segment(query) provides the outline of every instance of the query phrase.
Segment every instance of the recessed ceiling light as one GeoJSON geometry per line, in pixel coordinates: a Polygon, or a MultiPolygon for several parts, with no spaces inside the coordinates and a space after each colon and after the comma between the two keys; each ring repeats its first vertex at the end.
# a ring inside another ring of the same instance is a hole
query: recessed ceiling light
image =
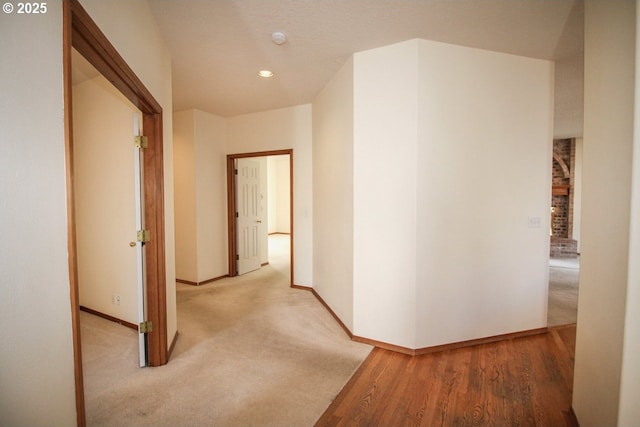
{"type": "Polygon", "coordinates": [[[265,78],[268,78],[273,77],[274,73],[272,71],[268,70],[261,70],[258,72],[258,76],[265,78]]]}

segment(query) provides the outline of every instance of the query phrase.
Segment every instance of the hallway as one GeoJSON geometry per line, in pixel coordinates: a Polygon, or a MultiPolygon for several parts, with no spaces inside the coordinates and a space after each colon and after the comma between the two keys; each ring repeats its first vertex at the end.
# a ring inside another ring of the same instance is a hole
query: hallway
{"type": "Polygon", "coordinates": [[[549,283],[548,326],[551,327],[562,325],[575,324],[577,321],[577,315],[579,284],[580,262],[580,257],[576,258],[551,258],[549,261],[549,283]]]}
{"type": "Polygon", "coordinates": [[[370,346],[351,341],[332,317],[310,292],[289,288],[288,235],[274,235],[269,264],[256,271],[237,277],[224,279],[201,286],[178,284],[177,293],[179,338],[169,363],[161,368],[137,368],[137,332],[117,324],[82,312],[82,322],[86,403],[88,426],[161,426],[194,425],[256,426],[313,425],[371,350],[370,346]]]}

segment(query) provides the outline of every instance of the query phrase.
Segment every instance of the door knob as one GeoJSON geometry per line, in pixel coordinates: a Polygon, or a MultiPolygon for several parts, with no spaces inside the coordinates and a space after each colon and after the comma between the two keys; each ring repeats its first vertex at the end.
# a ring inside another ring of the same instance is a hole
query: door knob
{"type": "Polygon", "coordinates": [[[262,221],[261,220],[257,220],[257,223],[262,223],[262,221]]]}
{"type": "Polygon", "coordinates": [[[129,243],[130,248],[131,247],[135,247],[136,246],[136,242],[133,242],[133,241],[129,243]]]}

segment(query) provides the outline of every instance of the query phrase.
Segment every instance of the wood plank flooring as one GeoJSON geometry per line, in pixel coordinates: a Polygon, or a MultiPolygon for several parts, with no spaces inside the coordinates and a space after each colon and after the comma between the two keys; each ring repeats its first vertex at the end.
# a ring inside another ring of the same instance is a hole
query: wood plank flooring
{"type": "Polygon", "coordinates": [[[570,412],[572,389],[575,340],[575,325],[552,328],[544,334],[412,357],[391,351],[375,348],[316,424],[317,427],[330,426],[558,426],[578,427],[570,412]]]}

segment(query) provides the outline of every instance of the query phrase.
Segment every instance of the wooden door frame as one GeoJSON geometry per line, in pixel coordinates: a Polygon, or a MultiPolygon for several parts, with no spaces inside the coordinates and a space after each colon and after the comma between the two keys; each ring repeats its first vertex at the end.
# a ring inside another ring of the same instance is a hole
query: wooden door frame
{"type": "Polygon", "coordinates": [[[150,230],[152,239],[145,244],[146,258],[145,262],[147,319],[153,322],[153,331],[148,334],[148,359],[151,366],[167,364],[167,332],[164,200],[163,138],[162,108],[77,0],[63,0],[63,58],[65,139],[69,265],[76,396],[77,426],[86,426],[80,332],[76,232],[74,204],[73,129],[72,111],[72,72],[71,53],[73,47],[81,54],[131,102],[143,113],[143,126],[149,145],[144,154],[144,165],[145,173],[143,178],[145,215],[145,228],[150,230]]]}
{"type": "Polygon", "coordinates": [[[290,162],[289,167],[290,188],[289,192],[290,204],[290,285],[294,287],[294,226],[293,209],[294,205],[293,192],[294,185],[293,178],[293,149],[284,149],[282,150],[276,150],[257,152],[233,154],[227,155],[227,180],[228,234],[228,260],[229,277],[237,276],[237,266],[235,261],[236,253],[236,219],[235,214],[236,210],[236,193],[234,165],[236,159],[242,158],[274,156],[281,155],[289,155],[290,162]]]}

